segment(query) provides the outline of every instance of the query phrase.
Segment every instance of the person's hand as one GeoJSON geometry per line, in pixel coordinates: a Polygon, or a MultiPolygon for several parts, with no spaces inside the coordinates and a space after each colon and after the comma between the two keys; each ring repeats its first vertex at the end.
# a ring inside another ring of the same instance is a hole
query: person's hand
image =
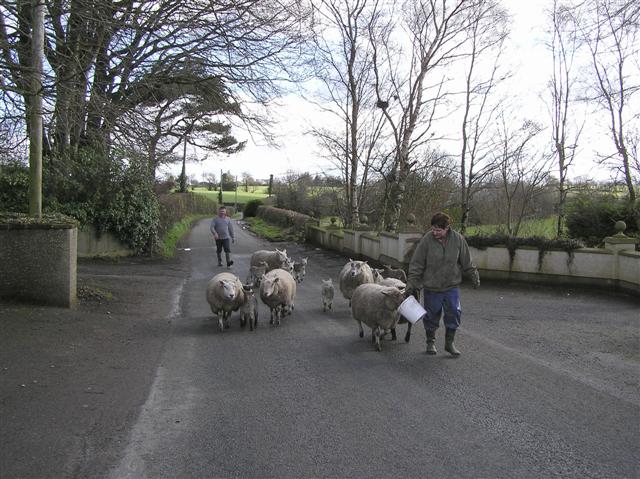
{"type": "Polygon", "coordinates": [[[406,289],[405,290],[404,295],[405,299],[409,297],[410,296],[412,296],[417,299],[418,297],[418,291],[414,289],[408,288],[406,289]]]}
{"type": "Polygon", "coordinates": [[[480,282],[479,273],[476,271],[472,276],[472,285],[474,289],[478,289],[480,286],[480,282]]]}

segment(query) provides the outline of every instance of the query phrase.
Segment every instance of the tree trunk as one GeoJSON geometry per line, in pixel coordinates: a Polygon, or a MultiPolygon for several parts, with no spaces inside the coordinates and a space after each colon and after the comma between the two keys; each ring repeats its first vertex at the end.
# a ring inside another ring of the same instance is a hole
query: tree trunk
{"type": "Polygon", "coordinates": [[[43,57],[44,51],[44,4],[39,0],[32,0],[33,15],[32,32],[32,73],[31,90],[32,100],[27,114],[28,118],[30,147],[29,152],[30,175],[29,190],[29,215],[41,218],[42,210],[42,162],[43,138],[42,91],[43,57]]]}

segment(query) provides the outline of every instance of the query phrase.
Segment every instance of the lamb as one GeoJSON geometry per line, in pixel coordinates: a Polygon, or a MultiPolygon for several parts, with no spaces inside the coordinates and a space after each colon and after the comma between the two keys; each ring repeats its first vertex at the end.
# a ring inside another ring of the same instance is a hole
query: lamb
{"type": "Polygon", "coordinates": [[[382,269],[374,268],[372,268],[373,278],[374,276],[374,282],[379,284],[384,278],[382,275],[382,269]]]}
{"type": "Polygon", "coordinates": [[[394,331],[399,318],[398,308],[404,300],[404,293],[397,288],[372,283],[370,284],[362,284],[356,288],[351,299],[351,309],[353,318],[358,322],[359,328],[359,336],[363,338],[364,334],[362,326],[363,322],[372,329],[372,342],[375,343],[377,351],[381,351],[381,346],[380,339],[388,331],[394,331]]]}
{"type": "Polygon", "coordinates": [[[268,263],[262,260],[258,265],[250,266],[249,274],[248,274],[246,282],[247,284],[251,284],[255,286],[259,286],[263,276],[267,272],[268,268],[268,263]]]}
{"type": "Polygon", "coordinates": [[[218,316],[219,327],[221,332],[229,328],[229,319],[233,311],[237,311],[244,302],[245,298],[242,284],[236,275],[228,272],[223,272],[214,276],[208,283],[206,291],[206,297],[213,313],[218,316]]]}
{"type": "Polygon", "coordinates": [[[326,280],[322,280],[322,294],[323,312],[326,312],[327,308],[332,310],[332,304],[334,296],[334,288],[331,277],[326,280]]]}
{"type": "Polygon", "coordinates": [[[395,278],[400,280],[405,283],[407,282],[407,276],[406,272],[402,269],[395,269],[388,265],[383,265],[382,276],[385,278],[395,278]]]}
{"type": "Polygon", "coordinates": [[[351,298],[355,289],[362,284],[369,283],[374,283],[373,273],[371,267],[364,261],[356,261],[350,259],[348,263],[342,269],[339,276],[339,286],[344,298],[349,300],[351,306],[351,298]]]}
{"type": "Polygon", "coordinates": [[[270,324],[274,324],[279,325],[281,319],[285,313],[290,314],[294,307],[294,302],[296,294],[296,282],[290,273],[283,269],[275,269],[265,274],[260,286],[260,297],[263,303],[269,307],[271,315],[270,324]]]}
{"type": "Polygon", "coordinates": [[[241,327],[245,327],[247,320],[249,323],[250,332],[257,328],[258,316],[258,303],[252,285],[248,284],[242,286],[245,298],[244,302],[240,308],[240,315],[241,327]]]}
{"type": "Polygon", "coordinates": [[[293,275],[297,283],[301,283],[306,275],[306,266],[309,258],[303,258],[298,262],[293,262],[293,275]]]}
{"type": "Polygon", "coordinates": [[[290,261],[286,254],[286,250],[281,250],[275,249],[274,251],[262,250],[257,251],[252,254],[250,262],[250,266],[259,266],[263,262],[267,262],[267,272],[276,269],[280,268],[285,270],[290,268],[290,261]]]}

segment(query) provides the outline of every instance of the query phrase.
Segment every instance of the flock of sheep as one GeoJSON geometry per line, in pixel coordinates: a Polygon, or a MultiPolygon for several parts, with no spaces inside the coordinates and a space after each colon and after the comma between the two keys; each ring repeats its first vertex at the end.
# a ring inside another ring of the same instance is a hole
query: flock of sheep
{"type": "MultiPolygon", "coordinates": [[[[222,272],[214,276],[207,285],[206,296],[212,311],[217,317],[220,330],[228,329],[231,313],[239,310],[241,327],[245,327],[248,321],[251,332],[258,326],[258,309],[257,294],[270,311],[270,324],[279,325],[282,318],[293,313],[297,284],[303,281],[306,272],[307,258],[295,261],[288,257],[285,250],[274,251],[262,250],[254,252],[251,258],[249,273],[244,283],[232,272],[222,272]]],[[[349,302],[353,318],[358,322],[360,338],[364,336],[362,322],[372,330],[372,340],[377,350],[381,350],[381,337],[390,332],[392,339],[396,339],[395,326],[401,319],[398,309],[404,298],[406,275],[404,271],[386,266],[382,269],[371,268],[365,261],[350,260],[342,269],[339,275],[339,287],[342,294],[349,302]]],[[[321,291],[323,310],[332,309],[334,290],[332,279],[322,280],[321,291]]],[[[405,342],[410,340],[411,324],[409,322],[405,342]]]]}

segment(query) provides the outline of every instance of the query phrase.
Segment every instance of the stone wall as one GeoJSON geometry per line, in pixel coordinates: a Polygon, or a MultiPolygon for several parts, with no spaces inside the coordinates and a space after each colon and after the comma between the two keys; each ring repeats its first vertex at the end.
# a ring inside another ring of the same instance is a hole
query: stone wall
{"type": "Polygon", "coordinates": [[[15,299],[55,306],[72,307],[77,303],[77,227],[41,228],[34,225],[14,227],[0,228],[0,297],[15,299]]]}
{"type": "MultiPolygon", "coordinates": [[[[506,247],[489,247],[485,249],[471,248],[472,256],[481,273],[481,277],[488,278],[592,285],[623,289],[627,291],[640,292],[640,252],[635,252],[635,242],[623,236],[605,238],[606,249],[584,248],[568,253],[564,251],[546,251],[542,253],[536,248],[521,248],[516,250],[512,259],[506,247]]],[[[382,232],[344,230],[344,244],[329,239],[337,233],[330,233],[317,226],[307,228],[307,240],[317,245],[340,252],[347,257],[369,259],[394,266],[407,268],[409,259],[408,254],[412,245],[422,237],[422,233],[412,232],[394,234],[382,232]]]]}

